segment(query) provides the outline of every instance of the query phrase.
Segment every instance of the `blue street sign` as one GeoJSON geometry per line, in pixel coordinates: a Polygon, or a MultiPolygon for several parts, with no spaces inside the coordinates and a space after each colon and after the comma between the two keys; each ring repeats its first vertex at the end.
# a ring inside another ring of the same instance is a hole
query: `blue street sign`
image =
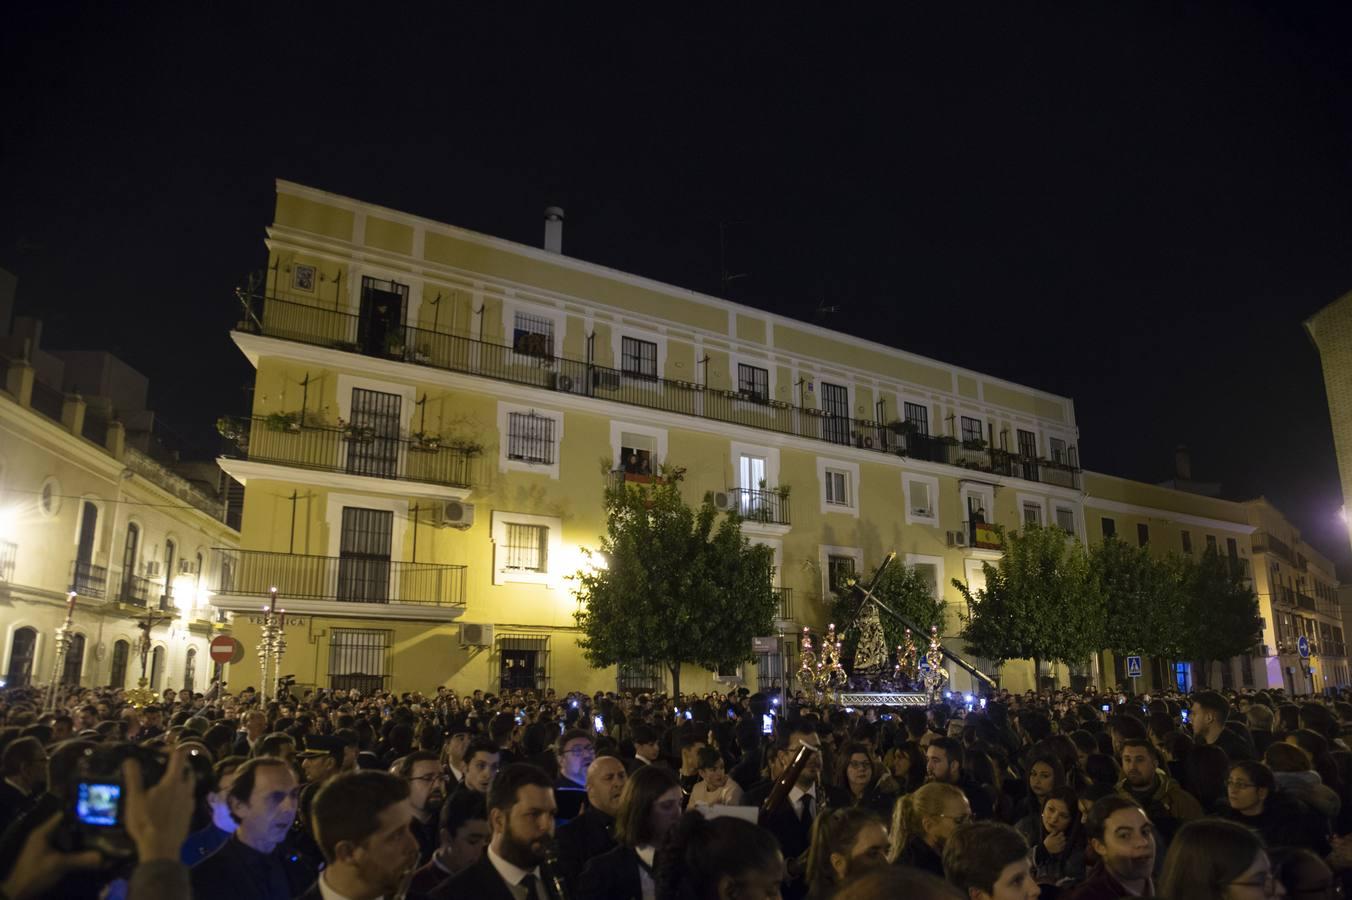
{"type": "Polygon", "coordinates": [[[1303,635],[1298,638],[1297,644],[1298,652],[1301,658],[1306,659],[1310,658],[1310,646],[1308,638],[1303,635]]]}
{"type": "Polygon", "coordinates": [[[1126,666],[1127,676],[1131,678],[1137,678],[1142,676],[1142,662],[1140,656],[1128,656],[1126,659],[1126,666]]]}

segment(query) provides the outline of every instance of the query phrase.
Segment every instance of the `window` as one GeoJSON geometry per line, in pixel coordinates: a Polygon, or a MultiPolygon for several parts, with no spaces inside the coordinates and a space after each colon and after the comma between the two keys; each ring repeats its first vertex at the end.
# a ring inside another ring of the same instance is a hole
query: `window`
{"type": "Polygon", "coordinates": [[[1020,456],[1027,458],[1035,458],[1038,456],[1036,433],[1022,429],[1017,429],[1017,436],[1018,452],[1020,456]]]}
{"type": "Polygon", "coordinates": [[[848,592],[848,585],[855,577],[856,570],[854,558],[850,556],[836,555],[828,555],[828,589],[838,594],[844,594],[848,592]]]}
{"type": "Polygon", "coordinates": [[[653,693],[663,690],[664,674],[660,664],[629,663],[620,663],[617,668],[617,692],[653,693]]]}
{"type": "Polygon", "coordinates": [[[1186,554],[1192,554],[1192,540],[1190,532],[1184,529],[1181,533],[1182,552],[1186,554]]]}
{"type": "Polygon", "coordinates": [[[825,475],[825,501],[829,504],[850,507],[850,473],[832,469],[827,469],[825,475]]]}
{"type": "Polygon", "coordinates": [[[183,689],[191,692],[195,690],[195,675],[197,652],[196,648],[189,648],[187,651],[185,661],[183,689]]]}
{"type": "Polygon", "coordinates": [[[639,475],[652,475],[656,472],[657,461],[654,457],[654,438],[650,435],[622,432],[620,436],[621,468],[626,474],[639,475]]]}
{"type": "Polygon", "coordinates": [[[984,442],[984,435],[981,420],[966,416],[962,416],[960,420],[962,439],[963,443],[971,443],[984,442]]]}
{"type": "Polygon", "coordinates": [[[533,357],[547,358],[554,356],[554,323],[551,319],[522,312],[515,312],[512,345],[514,352],[533,357]]]}
{"type": "Polygon", "coordinates": [[[823,436],[828,441],[845,444],[850,442],[850,414],[848,390],[845,386],[824,382],[820,383],[821,391],[821,410],[827,418],[823,425],[824,429],[823,436]]]}
{"type": "Polygon", "coordinates": [[[916,573],[929,588],[932,597],[942,599],[942,571],[943,562],[942,557],[936,557],[909,555],[906,558],[906,564],[914,569],[916,573]]]}
{"type": "Polygon", "coordinates": [[[161,690],[164,673],[166,652],[164,647],[155,647],[151,653],[150,674],[150,687],[157,691],[161,690]]]}
{"type": "Polygon", "coordinates": [[[739,486],[748,490],[759,490],[764,482],[768,489],[766,458],[748,454],[741,454],[739,458],[739,486]]]}
{"type": "Polygon", "coordinates": [[[130,646],[127,640],[118,640],[114,643],[112,653],[109,686],[113,688],[121,688],[125,686],[126,673],[130,646]]]}
{"type": "Polygon", "coordinates": [[[337,691],[357,690],[364,695],[369,695],[383,689],[390,670],[390,655],[391,631],[379,629],[331,628],[330,633],[329,673],[330,689],[337,691]]]}
{"type": "Polygon", "coordinates": [[[346,469],[348,473],[386,478],[397,478],[401,446],[400,435],[402,398],[398,394],[354,388],[351,397],[350,420],[347,430],[349,439],[344,442],[347,449],[346,469]]]}
{"type": "Polygon", "coordinates": [[[1049,451],[1051,460],[1058,463],[1067,463],[1066,443],[1064,439],[1053,437],[1049,437],[1049,451]]]}
{"type": "Polygon", "coordinates": [[[73,633],[64,659],[61,685],[79,686],[81,681],[86,642],[85,634],[73,633]]]}
{"type": "Polygon", "coordinates": [[[547,685],[545,662],[548,654],[548,638],[543,636],[520,635],[501,637],[498,642],[500,691],[527,690],[541,690],[547,685]]]}
{"type": "Polygon", "coordinates": [[[30,627],[21,627],[13,633],[7,677],[7,687],[28,687],[31,683],[36,653],[37,637],[37,629],[30,627]]]}
{"type": "Polygon", "coordinates": [[[908,402],[904,402],[903,407],[905,421],[912,426],[917,435],[929,435],[928,420],[928,409],[925,405],[908,402]]]}
{"type": "Polygon", "coordinates": [[[1069,535],[1075,535],[1076,531],[1074,510],[1067,507],[1057,506],[1055,510],[1056,525],[1069,535]]]}
{"type": "Polygon", "coordinates": [[[1215,551],[1217,550],[1217,539],[1215,535],[1206,535],[1206,545],[1208,550],[1215,551]]]}
{"type": "Polygon", "coordinates": [[[738,391],[743,394],[749,395],[757,401],[764,402],[769,400],[769,373],[767,369],[745,364],[738,364],[738,391]]]}
{"type": "Polygon", "coordinates": [[[1114,519],[1107,517],[1101,517],[1101,528],[1103,537],[1105,540],[1116,535],[1116,527],[1114,519]]]}
{"type": "Polygon", "coordinates": [[[165,543],[165,557],[163,601],[172,598],[174,571],[176,564],[176,555],[177,547],[173,540],[167,539],[165,543]]]}
{"type": "Polygon", "coordinates": [[[1238,548],[1236,538],[1226,538],[1227,554],[1231,559],[1236,559],[1238,556],[1238,548]]]}
{"type": "Polygon", "coordinates": [[[549,529],[544,526],[513,524],[507,524],[506,529],[507,540],[505,549],[504,568],[513,571],[524,571],[542,573],[547,572],[548,538],[549,529]]]}
{"type": "Polygon", "coordinates": [[[337,594],[338,601],[384,603],[389,601],[393,515],[393,511],[348,507],[342,508],[337,594]]]}
{"type": "Polygon", "coordinates": [[[554,418],[538,415],[534,411],[527,413],[508,413],[508,459],[533,464],[553,465],[554,461],[554,418]]]}
{"type": "Polygon", "coordinates": [[[1041,526],[1042,522],[1042,509],[1040,505],[1034,502],[1024,502],[1022,505],[1022,517],[1024,526],[1041,526]]]}
{"type": "Polygon", "coordinates": [[[932,519],[936,518],[935,505],[935,497],[937,485],[937,481],[915,477],[905,477],[905,490],[907,501],[908,520],[913,518],[932,519]]]}
{"type": "Polygon", "coordinates": [[[1137,527],[1138,545],[1144,548],[1149,542],[1149,526],[1144,523],[1138,523],[1137,527]]]}
{"type": "Polygon", "coordinates": [[[621,369],[624,374],[636,377],[655,380],[658,376],[657,367],[657,351],[658,347],[656,343],[626,336],[622,338],[621,361],[621,369]]]}

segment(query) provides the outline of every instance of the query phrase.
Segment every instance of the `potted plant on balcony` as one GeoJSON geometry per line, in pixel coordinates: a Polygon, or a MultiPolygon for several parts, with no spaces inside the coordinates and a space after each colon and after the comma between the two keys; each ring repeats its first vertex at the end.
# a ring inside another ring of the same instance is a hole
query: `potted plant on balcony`
{"type": "Polygon", "coordinates": [[[361,443],[370,443],[374,441],[376,431],[370,426],[351,423],[339,418],[338,427],[343,433],[345,440],[361,443]]]}
{"type": "Polygon", "coordinates": [[[301,423],[300,414],[296,412],[273,412],[264,417],[264,425],[273,431],[283,431],[297,433],[301,430],[301,423]]]}
{"type": "Polygon", "coordinates": [[[216,426],[218,432],[222,437],[237,443],[247,435],[247,430],[241,420],[235,417],[222,416],[217,419],[216,426]]]}
{"type": "Polygon", "coordinates": [[[412,351],[412,359],[415,363],[428,364],[431,362],[431,352],[429,344],[420,344],[412,351]]]}
{"type": "Polygon", "coordinates": [[[962,441],[963,448],[967,450],[979,451],[987,449],[987,445],[985,440],[980,438],[975,438],[971,439],[966,439],[962,441]]]}
{"type": "Polygon", "coordinates": [[[422,452],[435,452],[439,451],[441,444],[441,439],[440,435],[419,431],[412,434],[412,442],[410,446],[410,450],[422,452]]]}
{"type": "Polygon", "coordinates": [[[401,358],[404,356],[405,346],[405,342],[402,334],[396,332],[387,336],[386,341],[386,351],[389,356],[401,358]]]}

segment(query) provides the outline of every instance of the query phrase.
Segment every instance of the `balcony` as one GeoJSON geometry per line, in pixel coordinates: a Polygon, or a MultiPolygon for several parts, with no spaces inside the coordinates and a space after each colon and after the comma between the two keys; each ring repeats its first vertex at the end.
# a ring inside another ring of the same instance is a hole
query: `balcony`
{"type": "Polygon", "coordinates": [[[1316,606],[1315,599],[1309,595],[1298,592],[1295,594],[1296,600],[1296,607],[1303,610],[1312,611],[1316,611],[1316,606]]]}
{"type": "Polygon", "coordinates": [[[1295,555],[1288,544],[1267,532],[1256,532],[1252,538],[1252,546],[1255,553],[1270,552],[1292,565],[1296,565],[1295,555]]]}
{"type": "Polygon", "coordinates": [[[969,449],[954,439],[911,434],[879,422],[849,418],[766,398],[753,392],[720,389],[621,370],[552,355],[552,347],[522,344],[514,347],[408,326],[386,329],[384,340],[374,341],[359,315],[278,299],[246,296],[245,329],[264,336],[530,386],[548,390],[695,417],[811,440],[897,455],[1070,488],[1079,488],[1079,466],[1072,452],[1067,462],[1042,460],[994,449],[969,449]]]}
{"type": "Polygon", "coordinates": [[[771,525],[790,526],[790,508],[787,493],[772,489],[759,489],[733,488],[728,491],[734,508],[741,517],[749,522],[771,525]]]}
{"type": "Polygon", "coordinates": [[[218,422],[218,429],[231,445],[227,450],[227,456],[238,454],[245,460],[312,470],[462,488],[470,487],[472,461],[478,454],[478,448],[463,445],[451,446],[432,436],[408,437],[381,434],[358,427],[339,428],[318,424],[309,425],[283,414],[275,417],[224,418],[218,422]]]}
{"type": "Polygon", "coordinates": [[[776,619],[793,622],[794,613],[793,604],[793,592],[792,588],[784,587],[776,587],[772,589],[778,601],[778,610],[776,614],[776,619]]]}
{"type": "Polygon", "coordinates": [[[17,556],[17,545],[11,542],[0,541],[0,582],[13,582],[17,556]]]}
{"type": "Polygon", "coordinates": [[[102,599],[106,596],[108,571],[106,567],[94,565],[87,562],[77,560],[72,563],[72,574],[70,590],[75,592],[82,597],[102,599]]]}
{"type": "Polygon", "coordinates": [[[276,587],[280,607],[294,613],[359,617],[446,620],[458,618],[466,604],[466,566],[405,562],[366,557],[332,557],[259,551],[219,550],[221,581],[212,602],[219,609],[256,612],[276,587]]]}

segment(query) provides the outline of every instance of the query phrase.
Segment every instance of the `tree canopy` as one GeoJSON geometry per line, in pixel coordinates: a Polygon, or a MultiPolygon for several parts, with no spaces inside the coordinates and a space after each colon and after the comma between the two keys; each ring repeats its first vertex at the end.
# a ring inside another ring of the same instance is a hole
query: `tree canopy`
{"type": "Polygon", "coordinates": [[[1120,655],[1145,655],[1170,659],[1181,657],[1185,642],[1184,621],[1187,602],[1183,576],[1185,563],[1174,555],[1163,559],[1152,557],[1147,547],[1132,547],[1113,535],[1090,551],[1091,567],[1105,606],[1104,648],[1120,655]]]}
{"type": "MultiPolygon", "coordinates": [[[[929,628],[937,625],[942,631],[945,619],[945,604],[931,580],[918,568],[895,561],[884,570],[873,592],[875,597],[888,608],[908,619],[922,630],[914,636],[915,645],[921,650],[928,646],[929,628]]],[[[862,612],[861,593],[852,588],[852,580],[833,593],[830,604],[832,620],[844,631],[842,653],[853,658],[859,635],[851,626],[862,612]]],[[[880,609],[880,618],[888,651],[893,652],[904,643],[905,626],[893,616],[880,609]]],[[[866,585],[872,576],[866,573],[860,580],[866,585]]]]}
{"type": "Polygon", "coordinates": [[[1256,594],[1246,581],[1238,560],[1221,555],[1215,548],[1208,547],[1197,561],[1187,561],[1180,570],[1180,580],[1186,599],[1183,617],[1183,658],[1208,662],[1227,660],[1235,656],[1250,653],[1261,638],[1262,626],[1256,594]]]}
{"type": "Polygon", "coordinates": [[[609,481],[605,493],[607,525],[597,553],[583,550],[596,564],[574,574],[579,607],[574,617],[582,633],[580,645],[589,664],[599,667],[620,664],[662,664],[671,672],[673,692],[679,694],[680,666],[689,663],[713,670],[751,660],[752,637],[771,634],[777,602],[771,586],[773,551],[768,547],[750,544],[740,529],[738,516],[719,514],[708,497],[696,508],[686,503],[680,493],[682,471],[667,468],[651,485],[609,481]]]}

